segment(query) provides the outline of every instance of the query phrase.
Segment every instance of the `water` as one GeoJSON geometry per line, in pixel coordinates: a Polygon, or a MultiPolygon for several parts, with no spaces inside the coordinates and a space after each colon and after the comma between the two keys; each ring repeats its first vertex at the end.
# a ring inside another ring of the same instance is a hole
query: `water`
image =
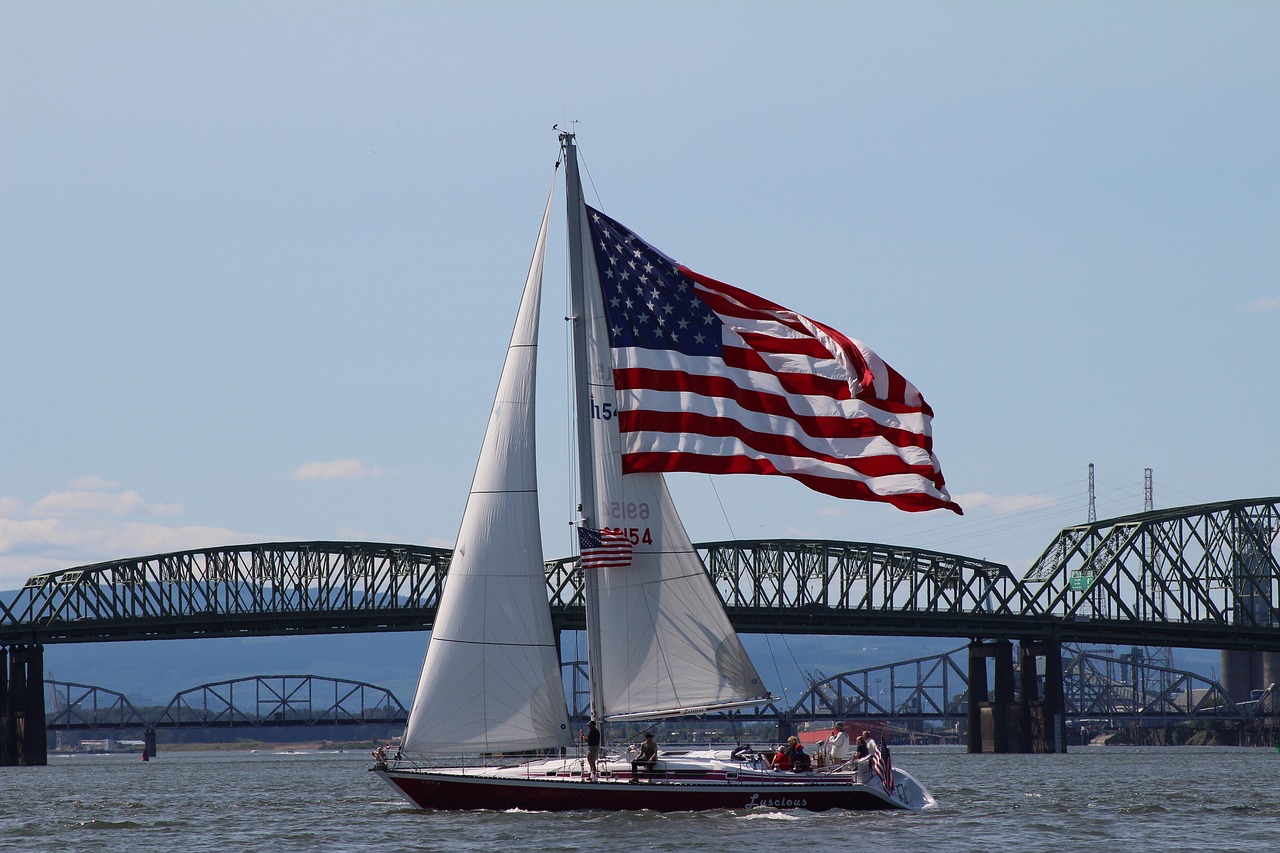
{"type": "Polygon", "coordinates": [[[597,851],[615,849],[651,851],[730,850],[740,853],[776,853],[787,850],[988,851],[995,849],[1050,851],[1161,851],[1191,847],[1224,851],[1273,849],[1280,838],[1280,755],[1273,750],[1222,748],[1075,748],[1068,755],[966,755],[961,749],[899,746],[893,757],[932,789],[940,807],[921,814],[893,813],[714,812],[661,815],[649,813],[431,813],[414,810],[367,770],[367,754],[166,753],[145,764],[136,756],[52,757],[46,768],[0,768],[0,850],[87,851],[106,853],[145,851],[455,851],[597,851]]]}

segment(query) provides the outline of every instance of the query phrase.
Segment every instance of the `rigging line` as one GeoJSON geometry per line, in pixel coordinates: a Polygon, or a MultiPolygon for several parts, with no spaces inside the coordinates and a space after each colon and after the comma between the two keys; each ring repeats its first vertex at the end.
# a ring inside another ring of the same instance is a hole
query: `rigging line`
{"type": "Polygon", "coordinates": [[[601,210],[605,209],[600,195],[594,183],[593,175],[592,177],[589,166],[586,161],[581,144],[579,142],[578,149],[578,159],[582,169],[586,172],[588,180],[597,201],[597,207],[601,210]]]}
{"type": "MultiPolygon", "coordinates": [[[[784,704],[789,703],[788,692],[788,686],[781,672],[778,660],[778,656],[774,649],[772,637],[775,635],[769,634],[764,635],[769,654],[770,660],[773,665],[778,684],[783,695],[784,704]]],[[[795,658],[790,648],[785,641],[785,636],[781,635],[777,635],[784,641],[784,645],[794,662],[795,658]]]]}
{"type": "Polygon", "coordinates": [[[727,526],[730,533],[730,538],[735,540],[738,538],[726,510],[715,483],[715,479],[713,475],[705,475],[710,483],[727,526]]]}

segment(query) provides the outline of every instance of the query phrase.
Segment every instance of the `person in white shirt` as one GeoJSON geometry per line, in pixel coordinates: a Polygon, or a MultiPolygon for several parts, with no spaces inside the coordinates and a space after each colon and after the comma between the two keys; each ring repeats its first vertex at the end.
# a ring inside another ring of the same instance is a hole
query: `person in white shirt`
{"type": "Polygon", "coordinates": [[[829,764],[834,765],[842,763],[849,757],[849,739],[842,722],[838,721],[832,725],[832,730],[825,743],[825,754],[829,764]]]}

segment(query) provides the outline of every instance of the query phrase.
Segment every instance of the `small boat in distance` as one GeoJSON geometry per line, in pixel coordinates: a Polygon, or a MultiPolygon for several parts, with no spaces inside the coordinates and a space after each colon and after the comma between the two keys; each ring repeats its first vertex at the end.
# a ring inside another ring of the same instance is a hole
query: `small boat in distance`
{"type": "Polygon", "coordinates": [[[954,509],[931,448],[930,411],[917,390],[862,344],[786,309],[683,268],[583,200],[573,134],[560,134],[566,172],[580,502],[579,537],[586,616],[592,717],[605,732],[605,750],[594,769],[575,751],[547,594],[538,507],[534,426],[534,382],[543,264],[551,206],[549,197],[403,742],[394,759],[378,756],[373,770],[414,804],[425,809],[632,810],[672,811],[740,808],[920,810],[935,803],[928,790],[908,773],[893,767],[886,746],[859,764],[844,758],[798,772],[775,769],[765,755],[725,750],[665,750],[649,767],[608,747],[608,722],[670,718],[765,704],[771,698],[732,625],[667,491],[665,471],[783,474],[832,495],[888,502],[907,510],[954,509]]]}

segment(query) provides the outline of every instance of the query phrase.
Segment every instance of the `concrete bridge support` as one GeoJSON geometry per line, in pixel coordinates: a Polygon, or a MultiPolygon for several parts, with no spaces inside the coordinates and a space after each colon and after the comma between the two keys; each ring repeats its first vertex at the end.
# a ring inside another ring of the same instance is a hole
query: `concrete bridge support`
{"type": "Polygon", "coordinates": [[[0,766],[43,766],[48,764],[48,755],[43,674],[43,646],[38,644],[0,647],[0,766]]]}
{"type": "Polygon", "coordinates": [[[1013,643],[1008,640],[974,640],[969,647],[968,735],[966,744],[970,753],[1011,753],[1066,752],[1065,697],[1060,643],[1051,641],[1025,641],[1020,644],[1016,699],[1014,685],[1013,643]],[[988,659],[994,659],[994,691],[988,689],[988,659]],[[1041,696],[1039,658],[1044,658],[1042,695],[1041,696]]]}
{"type": "Polygon", "coordinates": [[[1019,707],[1020,715],[1019,751],[1025,753],[1066,752],[1065,703],[1061,649],[1061,643],[1049,641],[1023,641],[1020,645],[1020,674],[1019,707]],[[1043,675],[1044,679],[1043,696],[1040,695],[1040,675],[1038,661],[1044,659],[1043,675]]]}
{"type": "Polygon", "coordinates": [[[969,753],[1009,753],[1011,740],[1016,741],[1016,731],[1011,739],[1011,722],[1015,727],[1018,721],[1011,713],[1014,706],[1014,691],[1012,641],[1002,639],[993,641],[975,640],[969,644],[968,734],[967,744],[969,753]],[[994,696],[988,689],[987,658],[994,658],[994,696]]]}

